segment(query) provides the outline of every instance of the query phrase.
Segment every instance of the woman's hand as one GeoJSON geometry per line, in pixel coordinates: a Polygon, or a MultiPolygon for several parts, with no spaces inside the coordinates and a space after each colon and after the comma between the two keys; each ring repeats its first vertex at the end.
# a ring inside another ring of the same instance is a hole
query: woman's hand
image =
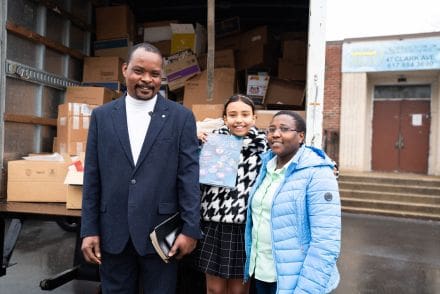
{"type": "Polygon", "coordinates": [[[197,135],[198,139],[203,143],[206,143],[208,135],[206,132],[198,132],[197,135]]]}

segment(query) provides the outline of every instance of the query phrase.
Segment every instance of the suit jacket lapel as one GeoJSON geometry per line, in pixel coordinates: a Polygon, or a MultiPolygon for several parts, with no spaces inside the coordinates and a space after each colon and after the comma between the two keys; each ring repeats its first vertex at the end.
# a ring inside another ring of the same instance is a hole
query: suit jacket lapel
{"type": "Polygon", "coordinates": [[[142,164],[154,143],[159,133],[168,119],[169,111],[165,98],[158,94],[156,104],[153,112],[148,130],[137,162],[135,171],[142,164]]]}
{"type": "Polygon", "coordinates": [[[118,103],[116,103],[112,113],[112,118],[115,131],[116,129],[116,134],[122,147],[127,158],[131,165],[134,167],[134,162],[131,150],[128,131],[127,121],[127,117],[125,103],[125,97],[118,100],[118,103]]]}

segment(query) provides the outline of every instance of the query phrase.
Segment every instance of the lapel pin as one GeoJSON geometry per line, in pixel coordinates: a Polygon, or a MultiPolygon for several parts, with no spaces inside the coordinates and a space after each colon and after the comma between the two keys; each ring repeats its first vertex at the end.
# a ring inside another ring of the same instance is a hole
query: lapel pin
{"type": "Polygon", "coordinates": [[[165,115],[163,113],[162,118],[165,118],[167,116],[165,115]]]}

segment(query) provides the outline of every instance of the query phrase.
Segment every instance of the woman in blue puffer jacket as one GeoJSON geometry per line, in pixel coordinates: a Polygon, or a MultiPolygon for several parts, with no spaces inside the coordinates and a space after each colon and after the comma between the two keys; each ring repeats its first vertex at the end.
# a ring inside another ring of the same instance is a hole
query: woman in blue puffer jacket
{"type": "Polygon", "coordinates": [[[245,268],[245,278],[254,277],[257,294],[318,293],[328,293],[337,287],[339,276],[336,264],[340,251],[341,219],[341,207],[337,181],[333,171],[334,163],[324,152],[317,148],[305,146],[304,142],[306,129],[305,121],[298,113],[289,111],[281,111],[275,114],[267,131],[267,138],[271,150],[264,154],[262,167],[248,202],[245,236],[245,246],[247,258],[245,268]]]}

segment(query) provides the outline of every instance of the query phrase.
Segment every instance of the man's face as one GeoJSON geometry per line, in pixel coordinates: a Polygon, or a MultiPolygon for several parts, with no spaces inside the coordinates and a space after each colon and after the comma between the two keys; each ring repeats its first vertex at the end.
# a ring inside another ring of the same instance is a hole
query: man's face
{"type": "Polygon", "coordinates": [[[148,100],[154,97],[159,90],[161,85],[162,67],[162,60],[161,56],[155,53],[146,51],[142,48],[139,48],[133,52],[131,59],[128,64],[126,62],[122,67],[122,71],[125,78],[128,94],[136,99],[143,100],[148,100]]]}

